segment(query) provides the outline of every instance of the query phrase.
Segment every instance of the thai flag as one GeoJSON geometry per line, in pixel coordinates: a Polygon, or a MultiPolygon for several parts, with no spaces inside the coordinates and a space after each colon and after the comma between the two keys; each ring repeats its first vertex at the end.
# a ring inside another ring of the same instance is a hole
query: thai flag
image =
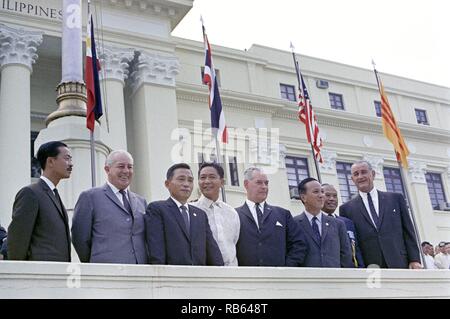
{"type": "Polygon", "coordinates": [[[222,106],[215,70],[213,66],[211,49],[205,30],[205,28],[202,23],[202,28],[203,32],[205,49],[205,62],[203,79],[203,83],[208,85],[209,89],[209,105],[211,113],[211,126],[216,135],[218,139],[220,135],[220,140],[224,143],[228,143],[228,135],[227,128],[225,122],[225,118],[222,106]]]}
{"type": "Polygon", "coordinates": [[[86,43],[86,53],[85,74],[85,78],[87,94],[87,113],[86,115],[87,121],[86,127],[93,132],[95,125],[95,120],[97,120],[103,115],[99,77],[100,64],[97,58],[94,34],[93,21],[92,15],[90,12],[88,16],[88,21],[86,43]]]}

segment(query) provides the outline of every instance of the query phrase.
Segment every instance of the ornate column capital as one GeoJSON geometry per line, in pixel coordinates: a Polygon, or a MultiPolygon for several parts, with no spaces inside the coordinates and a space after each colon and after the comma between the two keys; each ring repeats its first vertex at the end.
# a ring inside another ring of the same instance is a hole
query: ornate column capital
{"type": "Polygon", "coordinates": [[[367,161],[372,167],[372,168],[375,172],[376,173],[375,178],[382,178],[384,174],[383,173],[383,166],[384,160],[382,157],[365,154],[363,157],[363,160],[367,161]]]}
{"type": "Polygon", "coordinates": [[[108,80],[112,79],[120,81],[124,85],[125,81],[128,77],[129,71],[129,63],[133,60],[134,56],[134,49],[130,48],[125,48],[115,47],[110,45],[106,45],[99,49],[99,60],[104,72],[100,72],[102,80],[108,80]]]}
{"type": "Polygon", "coordinates": [[[16,29],[0,23],[0,66],[2,67],[9,64],[18,64],[26,66],[32,72],[32,65],[38,57],[36,53],[38,47],[42,42],[43,36],[43,32],[39,31],[29,31],[21,29],[16,29]]]}
{"type": "Polygon", "coordinates": [[[323,159],[323,163],[319,163],[320,170],[322,173],[335,174],[336,170],[336,165],[337,153],[333,151],[330,151],[322,150],[321,153],[323,159]]]}
{"type": "Polygon", "coordinates": [[[425,175],[427,166],[425,162],[418,161],[414,161],[410,160],[409,162],[408,160],[409,168],[408,168],[410,179],[411,177],[411,183],[417,183],[426,184],[426,180],[425,175]]]}
{"type": "Polygon", "coordinates": [[[175,78],[179,71],[180,64],[177,57],[158,53],[153,53],[141,52],[138,58],[138,62],[135,66],[134,70],[131,74],[131,85],[134,93],[142,84],[154,84],[175,87],[175,78]]]}

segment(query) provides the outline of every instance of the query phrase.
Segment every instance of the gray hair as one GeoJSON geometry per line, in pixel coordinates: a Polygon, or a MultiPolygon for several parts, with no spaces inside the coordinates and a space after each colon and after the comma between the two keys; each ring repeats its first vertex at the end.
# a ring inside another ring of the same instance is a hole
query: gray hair
{"type": "Polygon", "coordinates": [[[253,174],[254,172],[258,172],[264,174],[263,170],[259,168],[253,166],[248,168],[244,171],[244,181],[247,180],[252,180],[253,178],[253,174]]]}
{"type": "Polygon", "coordinates": [[[362,164],[366,164],[371,172],[373,170],[372,166],[368,161],[364,160],[357,160],[359,161],[355,161],[352,165],[352,166],[362,164]]]}
{"type": "Polygon", "coordinates": [[[130,158],[132,162],[133,160],[134,162],[132,155],[128,152],[124,150],[114,150],[108,155],[105,161],[105,166],[111,166],[114,164],[116,155],[123,154],[124,154],[130,158]]]}

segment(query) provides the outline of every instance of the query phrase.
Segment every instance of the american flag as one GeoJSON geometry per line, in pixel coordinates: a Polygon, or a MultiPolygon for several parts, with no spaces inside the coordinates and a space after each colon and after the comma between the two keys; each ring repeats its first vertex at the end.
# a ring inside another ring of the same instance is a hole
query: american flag
{"type": "Polygon", "coordinates": [[[221,140],[224,144],[228,142],[228,135],[227,128],[225,122],[225,116],[222,108],[222,104],[219,91],[218,84],[212,60],[212,56],[211,49],[205,29],[202,22],[202,27],[204,40],[205,50],[205,62],[203,79],[203,83],[208,85],[209,89],[209,105],[211,113],[211,126],[213,130],[221,140]]]}
{"type": "Polygon", "coordinates": [[[299,101],[299,105],[298,116],[299,120],[305,124],[307,138],[308,142],[312,145],[314,152],[314,156],[320,163],[324,163],[321,155],[320,150],[323,145],[318,126],[317,119],[313,110],[309,96],[302,74],[299,72],[300,76],[299,101]]]}

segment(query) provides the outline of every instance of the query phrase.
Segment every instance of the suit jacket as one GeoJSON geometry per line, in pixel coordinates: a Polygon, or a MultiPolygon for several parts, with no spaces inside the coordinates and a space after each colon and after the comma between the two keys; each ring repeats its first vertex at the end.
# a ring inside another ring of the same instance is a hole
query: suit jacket
{"type": "Polygon", "coordinates": [[[6,259],[6,251],[7,245],[6,241],[7,233],[5,229],[1,226],[0,227],[0,254],[2,254],[5,258],[3,259],[6,259]]]}
{"type": "Polygon", "coordinates": [[[245,202],[243,206],[236,208],[241,223],[239,239],[237,243],[237,252],[238,264],[241,266],[281,266],[296,267],[303,263],[306,253],[307,248],[305,240],[301,232],[289,211],[280,207],[272,206],[265,203],[264,208],[262,227],[258,229],[257,224],[254,219],[248,206],[245,202]]]}
{"type": "Polygon", "coordinates": [[[342,220],[345,224],[347,232],[350,242],[351,246],[354,245],[355,252],[355,256],[358,266],[358,268],[365,268],[365,266],[360,247],[359,246],[356,233],[355,227],[353,222],[348,218],[336,215],[335,215],[338,220],[342,220]],[[353,245],[352,243],[353,240],[353,245]]]}
{"type": "Polygon", "coordinates": [[[355,226],[365,265],[376,264],[382,266],[383,256],[386,263],[387,268],[408,268],[410,262],[420,262],[420,255],[416,240],[414,229],[404,198],[402,194],[378,191],[379,213],[379,225],[378,230],[371,220],[360,195],[340,206],[340,215],[348,218],[352,220],[355,226]]]}
{"type": "Polygon", "coordinates": [[[72,232],[73,244],[82,262],[103,263],[142,264],[148,263],[148,259],[145,238],[145,228],[144,215],[147,204],[144,198],[128,190],[130,204],[132,211],[132,215],[127,211],[114,193],[109,185],[106,184],[100,187],[93,188],[81,194],[75,206],[74,215],[72,222],[72,232]]]}
{"type": "Polygon", "coordinates": [[[308,246],[308,251],[303,266],[308,267],[323,267],[338,268],[342,267],[349,268],[354,268],[350,244],[344,222],[340,220],[322,214],[322,227],[321,240],[319,243],[314,235],[312,227],[305,213],[304,212],[294,218],[305,235],[308,246]]]}
{"type": "Polygon", "coordinates": [[[8,260],[60,261],[61,262],[70,262],[71,243],[67,212],[63,204],[60,206],[54,193],[41,178],[39,181],[23,188],[17,194],[13,206],[12,220],[8,229],[8,260]]]}
{"type": "Polygon", "coordinates": [[[170,198],[164,201],[156,201],[149,204],[147,208],[145,216],[147,245],[149,250],[150,263],[155,264],[188,265],[213,265],[220,266],[224,265],[223,259],[219,248],[213,237],[208,221],[206,213],[202,210],[189,204],[190,229],[188,234],[185,223],[179,209],[173,200],[170,198]]]}

